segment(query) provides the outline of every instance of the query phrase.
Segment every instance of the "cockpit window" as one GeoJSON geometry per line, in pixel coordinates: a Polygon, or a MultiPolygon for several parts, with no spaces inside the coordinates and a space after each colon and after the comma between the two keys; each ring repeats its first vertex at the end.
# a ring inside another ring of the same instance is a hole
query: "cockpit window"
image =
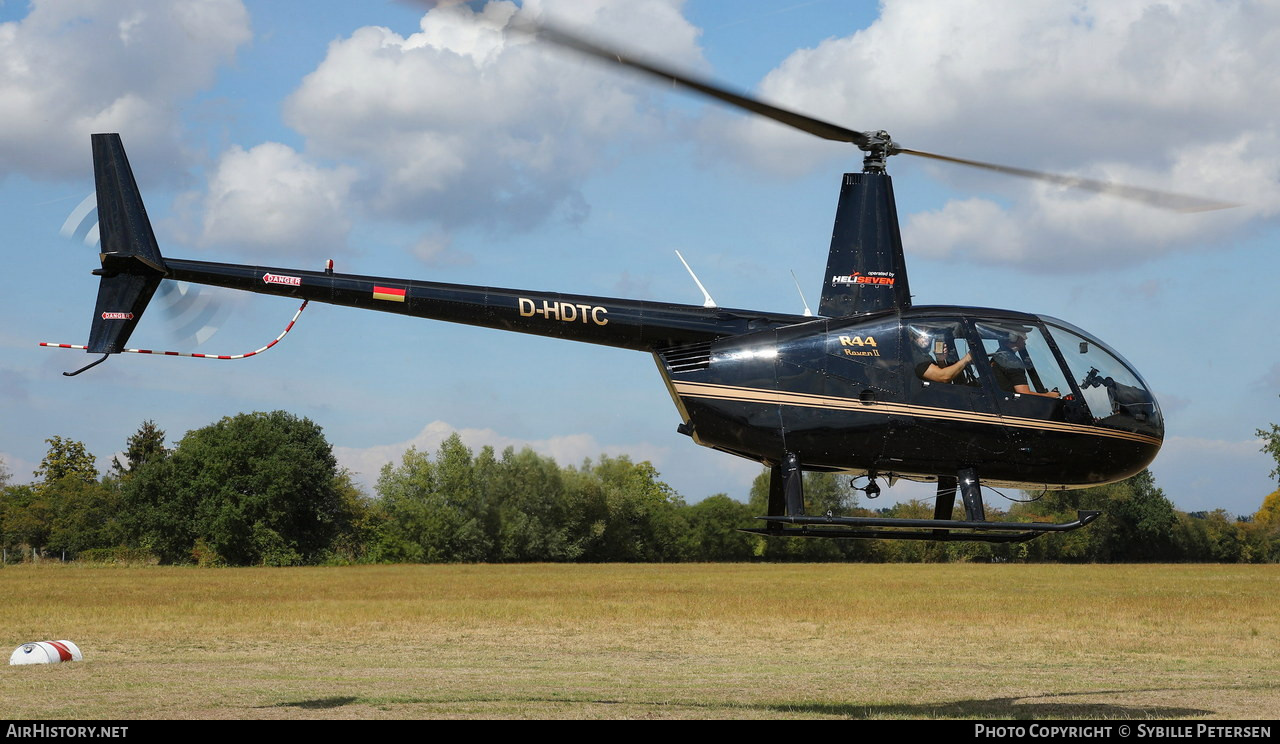
{"type": "Polygon", "coordinates": [[[1091,413],[1097,423],[1133,431],[1162,431],[1162,424],[1158,408],[1153,397],[1137,375],[1124,363],[1093,341],[1065,329],[1047,323],[1048,329],[1076,380],[1091,413]]]}
{"type": "Polygon", "coordinates": [[[1071,389],[1055,356],[1039,328],[1033,325],[1011,322],[977,322],[975,326],[991,364],[991,372],[997,387],[1006,393],[1054,398],[1070,394],[1071,389]]]}

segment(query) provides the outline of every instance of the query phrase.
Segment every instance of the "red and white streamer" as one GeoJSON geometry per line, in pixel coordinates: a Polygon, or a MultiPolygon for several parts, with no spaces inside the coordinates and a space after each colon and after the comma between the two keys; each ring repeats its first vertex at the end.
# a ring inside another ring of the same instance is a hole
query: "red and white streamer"
{"type": "MultiPolygon", "coordinates": [[[[262,347],[246,353],[231,355],[222,355],[168,351],[159,351],[144,349],[123,349],[121,353],[130,353],[226,360],[247,358],[261,353],[273,347],[290,332],[299,317],[308,304],[309,300],[303,302],[285,328],[274,340],[262,347]]],[[[87,345],[77,345],[41,342],[39,346],[52,348],[87,349],[87,345]]]]}

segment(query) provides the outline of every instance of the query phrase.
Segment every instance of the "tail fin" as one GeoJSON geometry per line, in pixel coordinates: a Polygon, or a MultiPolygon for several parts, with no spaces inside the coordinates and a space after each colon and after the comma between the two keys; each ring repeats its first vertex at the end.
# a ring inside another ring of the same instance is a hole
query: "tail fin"
{"type": "Polygon", "coordinates": [[[160,252],[120,138],[118,134],[93,134],[92,140],[101,245],[101,268],[92,273],[101,277],[96,307],[87,348],[88,353],[116,354],[123,349],[167,270],[160,252]]]}
{"type": "Polygon", "coordinates": [[[819,314],[828,317],[842,317],[894,309],[906,309],[912,306],[891,180],[887,174],[865,173],[844,174],[820,303],[819,314]]]}

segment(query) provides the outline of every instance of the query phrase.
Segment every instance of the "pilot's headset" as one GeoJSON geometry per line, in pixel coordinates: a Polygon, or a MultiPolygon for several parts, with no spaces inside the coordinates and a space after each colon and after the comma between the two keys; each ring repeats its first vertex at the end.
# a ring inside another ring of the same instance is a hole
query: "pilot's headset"
{"type": "Polygon", "coordinates": [[[1014,328],[1010,328],[1005,333],[1003,339],[1007,345],[1011,346],[1019,343],[1025,348],[1030,335],[1029,332],[1014,328]]]}
{"type": "Polygon", "coordinates": [[[908,326],[909,335],[913,344],[919,349],[929,352],[932,351],[930,343],[934,341],[935,334],[931,331],[925,328],[917,326],[908,326]]]}

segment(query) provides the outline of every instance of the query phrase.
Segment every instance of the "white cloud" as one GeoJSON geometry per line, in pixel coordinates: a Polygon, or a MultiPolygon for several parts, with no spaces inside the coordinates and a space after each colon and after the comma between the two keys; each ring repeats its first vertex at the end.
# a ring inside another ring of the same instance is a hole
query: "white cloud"
{"type": "MultiPolygon", "coordinates": [[[[759,94],[768,101],[857,129],[887,129],[904,147],[1240,202],[1245,207],[1211,214],[1175,215],[1107,197],[1016,179],[984,175],[959,166],[929,165],[930,170],[971,194],[976,187],[995,186],[1013,203],[1006,208],[984,199],[960,200],[911,221],[912,244],[936,255],[962,255],[982,260],[1090,270],[1089,262],[1126,248],[1131,260],[1196,245],[1255,218],[1273,218],[1280,210],[1280,148],[1272,110],[1280,95],[1280,5],[1252,2],[1105,0],[998,2],[968,0],[928,3],[885,0],[880,18],[866,29],[794,53],[761,82],[759,94]]],[[[758,120],[741,120],[728,127],[743,156],[776,173],[799,174],[854,153],[758,120]]],[[[903,170],[900,157],[889,168],[903,170]]]]}
{"type": "Polygon", "coordinates": [[[469,254],[456,250],[452,246],[452,240],[450,236],[442,232],[432,232],[422,235],[419,239],[411,248],[411,253],[425,264],[435,267],[470,265],[474,260],[469,254]]]}
{"type": "Polygon", "coordinates": [[[658,132],[662,123],[643,103],[649,88],[571,54],[503,30],[511,17],[547,14],[605,37],[625,38],[634,45],[683,64],[697,64],[696,31],[680,14],[676,0],[624,3],[531,1],[519,10],[510,2],[490,2],[479,13],[466,6],[439,7],[422,16],[420,32],[404,37],[386,28],[366,27],[332,43],[325,58],[285,103],[285,120],[306,137],[308,154],[352,163],[362,172],[357,191],[373,214],[398,218],[434,220],[447,229],[466,224],[522,228],[557,214],[571,220],[583,218],[587,207],[578,190],[584,179],[610,161],[609,151],[658,132]]]}
{"type": "Polygon", "coordinates": [[[957,257],[989,263],[1010,263],[1062,272],[1087,272],[1139,262],[1150,255],[1219,242],[1224,233],[1248,221],[1274,218],[1280,211],[1280,160],[1268,155],[1280,142],[1274,135],[1246,134],[1213,150],[1198,150],[1178,156],[1167,173],[1120,163],[1100,164],[1101,178],[1119,183],[1158,183],[1164,180],[1182,184],[1215,184],[1214,188],[1186,186],[1183,192],[1212,192],[1220,199],[1240,205],[1228,210],[1184,214],[1158,210],[1103,194],[1088,193],[1038,183],[1031,186],[1007,209],[985,199],[952,200],[940,209],[910,215],[903,226],[904,240],[917,253],[940,258],[957,257]]]}
{"type": "Polygon", "coordinates": [[[0,128],[0,175],[17,170],[33,177],[59,177],[81,174],[88,157],[90,133],[107,131],[120,132],[139,162],[171,163],[181,158],[179,123],[182,103],[212,83],[217,68],[231,59],[238,47],[250,39],[248,15],[239,0],[175,3],[132,0],[105,3],[86,0],[32,2],[31,12],[22,20],[0,24],[0,110],[4,111],[4,126],[0,128]]]}
{"type": "Polygon", "coordinates": [[[1022,258],[1030,247],[1022,226],[995,203],[986,199],[973,198],[965,200],[952,200],[939,210],[922,212],[910,215],[902,229],[904,244],[910,245],[913,254],[938,258],[946,258],[961,252],[970,257],[981,260],[998,261],[1022,258]]]}
{"type": "Polygon", "coordinates": [[[542,455],[551,457],[562,466],[578,466],[587,458],[597,459],[602,453],[614,456],[627,455],[634,461],[649,461],[660,469],[669,449],[642,443],[622,445],[600,443],[594,436],[587,434],[574,434],[539,440],[528,440],[511,437],[489,429],[457,429],[446,422],[437,420],[428,424],[415,436],[408,441],[365,448],[334,447],[333,451],[340,465],[351,470],[370,492],[382,467],[387,464],[398,465],[405,451],[414,446],[420,451],[434,454],[444,440],[455,432],[474,453],[487,445],[500,453],[509,446],[518,450],[530,448],[542,455]]]}
{"type": "Polygon", "coordinates": [[[7,474],[9,477],[8,481],[9,485],[15,485],[31,483],[34,477],[33,473],[39,466],[39,461],[33,462],[22,459],[8,453],[0,452],[0,475],[7,474]]]}
{"type": "Polygon", "coordinates": [[[224,153],[210,181],[204,204],[203,227],[200,242],[205,245],[236,245],[273,252],[314,255],[317,248],[343,248],[350,225],[346,204],[355,174],[349,167],[327,169],[310,163],[289,147],[278,143],[265,143],[247,151],[237,146],[224,153]]]}

